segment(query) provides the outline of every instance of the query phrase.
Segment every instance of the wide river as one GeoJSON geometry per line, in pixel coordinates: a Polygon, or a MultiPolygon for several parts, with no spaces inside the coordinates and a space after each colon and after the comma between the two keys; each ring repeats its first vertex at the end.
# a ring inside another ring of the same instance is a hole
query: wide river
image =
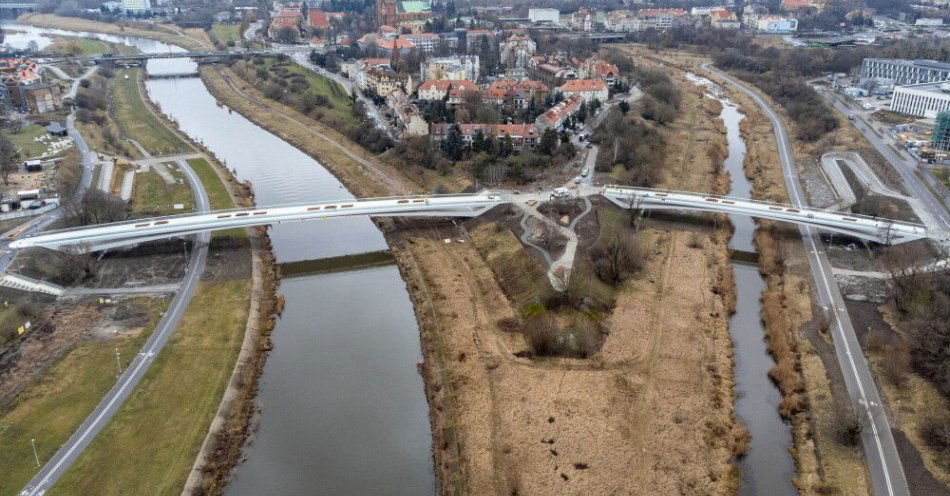
{"type": "MultiPolygon", "coordinates": [[[[262,411],[258,428],[247,448],[246,460],[238,467],[226,492],[230,495],[418,495],[435,494],[427,404],[422,381],[416,367],[422,360],[418,326],[407,290],[395,265],[360,270],[300,277],[282,281],[278,291],[286,296],[286,305],[272,336],[274,346],[265,365],[258,398],[262,411]]],[[[236,113],[219,105],[198,78],[148,80],[148,94],[190,137],[203,144],[242,179],[252,182],[258,206],[352,198],[351,194],[320,163],[236,113]]],[[[368,218],[274,225],[270,232],[278,263],[338,256],[386,249],[385,238],[368,218]]],[[[43,34],[78,35],[134,45],[143,52],[182,51],[176,47],[149,40],[88,33],[77,33],[6,24],[3,28],[23,31],[8,34],[6,43],[23,48],[32,40],[41,48],[50,42],[43,34]]],[[[149,73],[180,73],[194,71],[194,63],[184,58],[150,61],[149,73]]]]}

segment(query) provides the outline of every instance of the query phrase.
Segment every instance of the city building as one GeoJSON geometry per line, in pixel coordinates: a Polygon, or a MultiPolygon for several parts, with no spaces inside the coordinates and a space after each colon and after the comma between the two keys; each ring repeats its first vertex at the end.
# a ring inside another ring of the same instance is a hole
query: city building
{"type": "Polygon", "coordinates": [[[376,39],[375,44],[377,55],[381,57],[391,57],[394,53],[398,52],[399,55],[406,55],[416,48],[414,44],[403,37],[400,37],[395,39],[376,39]]]}
{"type": "Polygon", "coordinates": [[[936,117],[938,113],[950,110],[950,82],[940,82],[936,83],[926,83],[911,85],[895,86],[891,103],[891,111],[926,118],[936,117]]]}
{"type": "Polygon", "coordinates": [[[425,0],[377,0],[376,5],[377,25],[383,25],[398,26],[401,24],[409,22],[424,22],[432,18],[431,3],[425,0]]]}
{"type": "Polygon", "coordinates": [[[929,60],[880,59],[874,58],[865,58],[862,65],[861,78],[882,78],[890,80],[899,85],[909,85],[950,80],[950,64],[929,60]]]}
{"type": "Polygon", "coordinates": [[[932,131],[931,144],[935,149],[943,151],[950,151],[950,112],[944,111],[946,112],[940,112],[936,117],[935,124],[932,131]]]}
{"type": "Polygon", "coordinates": [[[462,140],[466,146],[471,146],[477,133],[481,133],[483,137],[490,137],[500,142],[507,136],[511,137],[514,146],[521,148],[536,146],[539,140],[540,132],[537,126],[533,124],[482,124],[478,123],[468,124],[435,123],[430,125],[430,138],[439,143],[447,138],[453,126],[458,125],[462,140]]]}
{"type": "Polygon", "coordinates": [[[580,79],[568,81],[557,90],[566,97],[577,96],[582,98],[586,101],[598,100],[602,102],[607,100],[609,94],[607,85],[602,79],[580,79]]]}
{"type": "Polygon", "coordinates": [[[460,100],[466,92],[473,91],[479,91],[479,86],[469,80],[427,80],[418,86],[418,99],[428,101],[435,101],[449,99],[449,103],[454,103],[453,100],[460,100]]]}
{"type": "Polygon", "coordinates": [[[121,9],[126,12],[140,13],[152,10],[150,0],[121,0],[121,9]]]}
{"type": "Polygon", "coordinates": [[[530,8],[528,14],[529,20],[534,23],[551,23],[556,24],[560,22],[560,13],[558,9],[548,8],[530,8]]]}
{"type": "Polygon", "coordinates": [[[418,33],[416,34],[410,34],[402,35],[398,38],[408,41],[423,53],[431,53],[437,50],[442,42],[442,37],[434,33],[418,33]]]}
{"type": "Polygon", "coordinates": [[[719,29],[740,29],[741,25],[735,13],[725,9],[711,11],[710,18],[710,26],[719,29]]]}
{"type": "Polygon", "coordinates": [[[596,11],[593,11],[585,7],[581,7],[578,11],[571,15],[570,27],[575,30],[584,31],[593,31],[594,22],[596,15],[596,11]]]}
{"type": "Polygon", "coordinates": [[[579,65],[579,77],[589,79],[600,79],[609,84],[613,84],[619,76],[620,72],[617,66],[602,59],[596,56],[592,56],[579,65]]]}
{"type": "Polygon", "coordinates": [[[384,96],[398,90],[410,95],[414,90],[412,75],[401,73],[397,73],[387,68],[381,67],[374,67],[366,71],[365,79],[367,88],[373,89],[377,95],[384,96]]]}
{"type": "Polygon", "coordinates": [[[548,87],[539,81],[527,80],[497,80],[492,83],[488,89],[483,92],[483,100],[501,107],[521,109],[527,108],[533,103],[540,109],[549,93],[548,87]]]}
{"type": "Polygon", "coordinates": [[[422,136],[427,134],[429,130],[428,125],[421,115],[417,106],[411,102],[405,93],[397,90],[390,93],[386,98],[387,105],[393,110],[399,124],[401,131],[401,136],[422,136]]]}
{"type": "Polygon", "coordinates": [[[309,10],[307,18],[307,26],[312,29],[328,29],[330,26],[330,21],[327,13],[319,10],[309,10]]]}
{"type": "Polygon", "coordinates": [[[541,81],[549,86],[558,86],[569,80],[579,78],[579,72],[576,66],[576,60],[569,60],[563,57],[542,55],[531,57],[528,62],[527,69],[527,73],[530,78],[541,81]]]}
{"type": "Polygon", "coordinates": [[[2,58],[0,62],[0,102],[4,112],[15,110],[32,113],[44,113],[53,111],[59,108],[61,96],[59,86],[43,82],[36,62],[32,60],[23,58],[2,58]]]}
{"type": "Polygon", "coordinates": [[[923,26],[936,27],[943,26],[943,18],[918,18],[915,22],[915,26],[923,26]]]}
{"type": "Polygon", "coordinates": [[[526,68],[531,57],[536,53],[537,45],[530,37],[514,34],[500,45],[500,60],[508,69],[522,69],[526,68]]]}
{"type": "Polygon", "coordinates": [[[572,116],[577,113],[584,101],[582,97],[574,95],[566,98],[539,116],[536,122],[537,127],[542,131],[548,128],[558,129],[572,116]]]}
{"type": "Polygon", "coordinates": [[[431,58],[420,63],[420,72],[422,80],[434,80],[443,79],[458,80],[463,79],[475,82],[478,80],[480,67],[479,62],[479,57],[476,55],[466,55],[462,56],[455,56],[431,58]]]}
{"type": "Polygon", "coordinates": [[[758,31],[769,33],[787,33],[797,31],[798,23],[798,19],[779,15],[765,15],[760,17],[756,20],[755,27],[758,31]]]}
{"type": "Polygon", "coordinates": [[[355,84],[361,89],[366,89],[368,86],[367,74],[370,69],[377,68],[391,69],[390,64],[390,60],[385,58],[369,58],[356,61],[350,64],[342,64],[341,71],[354,81],[355,84]]]}
{"type": "Polygon", "coordinates": [[[650,8],[638,10],[635,14],[637,25],[635,31],[640,31],[649,29],[666,30],[674,27],[678,27],[690,25],[693,21],[689,15],[684,9],[676,8],[650,8]]]}

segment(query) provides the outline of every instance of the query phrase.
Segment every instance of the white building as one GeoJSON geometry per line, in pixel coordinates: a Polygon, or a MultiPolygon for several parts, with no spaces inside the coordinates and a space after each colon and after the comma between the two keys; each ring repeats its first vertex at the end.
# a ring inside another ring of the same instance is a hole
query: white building
{"type": "Polygon", "coordinates": [[[935,118],[939,112],[950,110],[950,82],[940,82],[938,83],[927,83],[895,87],[891,104],[891,110],[897,112],[925,118],[935,118]]]}
{"type": "Polygon", "coordinates": [[[798,24],[798,20],[794,18],[776,15],[766,15],[758,18],[755,26],[757,30],[769,33],[785,33],[797,31],[798,24]]]}
{"type": "Polygon", "coordinates": [[[598,100],[601,102],[607,101],[609,95],[609,91],[606,83],[600,79],[589,79],[585,80],[574,80],[568,81],[561,86],[558,90],[566,97],[577,95],[587,101],[598,100]]]}
{"type": "Polygon", "coordinates": [[[151,9],[151,5],[150,0],[121,0],[121,9],[124,11],[131,11],[136,13],[150,11],[151,9]]]}
{"type": "Polygon", "coordinates": [[[548,8],[530,8],[528,15],[531,22],[539,23],[543,22],[556,24],[560,22],[560,14],[558,9],[548,8]]]}
{"type": "Polygon", "coordinates": [[[420,66],[421,80],[466,80],[476,82],[479,77],[479,57],[476,55],[467,55],[463,56],[456,56],[433,58],[421,62],[420,66]]]}
{"type": "Polygon", "coordinates": [[[537,49],[537,45],[530,37],[526,36],[512,35],[509,39],[501,44],[500,49],[500,60],[506,67],[523,69],[527,66],[530,59],[535,53],[537,49]]]}
{"type": "Polygon", "coordinates": [[[864,58],[861,75],[862,79],[867,78],[881,78],[890,80],[898,84],[904,85],[937,82],[950,80],[950,64],[929,60],[880,59],[876,58],[864,58]]]}
{"type": "Polygon", "coordinates": [[[943,18],[920,18],[915,21],[915,26],[925,26],[938,27],[943,25],[943,18]]]}

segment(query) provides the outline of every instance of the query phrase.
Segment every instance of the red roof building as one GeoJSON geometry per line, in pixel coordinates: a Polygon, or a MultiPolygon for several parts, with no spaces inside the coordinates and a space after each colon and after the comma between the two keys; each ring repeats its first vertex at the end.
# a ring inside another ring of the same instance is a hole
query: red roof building
{"type": "Polygon", "coordinates": [[[308,24],[310,28],[317,29],[326,29],[330,27],[329,16],[328,18],[327,13],[319,10],[312,10],[308,12],[308,24]]]}
{"type": "MultiPolygon", "coordinates": [[[[510,136],[515,146],[521,147],[528,146],[533,147],[538,143],[540,132],[537,126],[533,124],[487,124],[473,123],[471,124],[458,124],[461,136],[464,143],[469,147],[473,143],[475,135],[479,132],[486,137],[492,137],[500,142],[506,136],[510,136]]],[[[446,138],[455,124],[447,123],[437,123],[430,126],[430,137],[436,141],[441,141],[446,138]]]]}

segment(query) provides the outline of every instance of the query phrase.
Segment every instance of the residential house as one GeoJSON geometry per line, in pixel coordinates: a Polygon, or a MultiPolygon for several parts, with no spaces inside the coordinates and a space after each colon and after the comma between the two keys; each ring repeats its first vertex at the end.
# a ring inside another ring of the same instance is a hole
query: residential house
{"type": "Polygon", "coordinates": [[[382,57],[392,57],[394,53],[398,52],[399,55],[406,55],[416,48],[414,44],[403,37],[400,37],[395,39],[376,39],[375,46],[377,54],[382,57]]]}
{"type": "Polygon", "coordinates": [[[346,75],[353,80],[356,85],[361,89],[366,89],[369,85],[367,77],[369,69],[378,68],[391,69],[390,65],[390,60],[385,58],[369,58],[358,60],[350,64],[344,64],[341,68],[346,75]]]}
{"type": "Polygon", "coordinates": [[[419,33],[415,34],[402,35],[399,37],[411,43],[423,53],[431,53],[437,50],[442,41],[442,37],[434,33],[419,33]]]}
{"type": "Polygon", "coordinates": [[[391,70],[381,67],[375,67],[366,71],[366,87],[374,90],[380,96],[388,95],[394,91],[400,90],[407,94],[411,94],[414,90],[412,75],[401,73],[397,73],[391,70]]]}
{"type": "Polygon", "coordinates": [[[649,8],[637,11],[635,15],[638,21],[637,31],[650,29],[663,30],[690,25],[694,21],[684,9],[676,8],[649,8]]]}
{"type": "Polygon", "coordinates": [[[602,102],[607,100],[609,94],[607,84],[601,79],[584,79],[582,80],[572,80],[563,84],[558,90],[562,94],[566,97],[577,95],[581,97],[586,101],[598,100],[602,102]]]}
{"type": "MultiPolygon", "coordinates": [[[[481,133],[485,137],[489,137],[501,142],[508,136],[512,139],[514,146],[520,148],[537,146],[541,133],[535,124],[489,124],[473,123],[471,124],[458,124],[461,137],[466,146],[471,146],[477,133],[481,133]]],[[[454,124],[448,123],[436,123],[430,125],[430,138],[439,143],[448,137],[454,124]]]]}
{"type": "Polygon", "coordinates": [[[513,35],[506,41],[500,44],[500,59],[503,64],[510,69],[522,69],[526,68],[530,59],[535,53],[537,49],[536,43],[529,36],[513,35]]]}
{"type": "Polygon", "coordinates": [[[488,89],[483,92],[483,99],[493,104],[501,107],[521,109],[529,107],[533,101],[539,108],[548,96],[549,88],[539,81],[527,80],[497,80],[492,83],[488,89]]]}
{"type": "Polygon", "coordinates": [[[417,106],[411,102],[405,93],[397,90],[390,93],[386,98],[387,105],[393,110],[400,125],[401,132],[401,136],[422,136],[427,134],[429,130],[427,122],[423,119],[417,106]]]}
{"type": "Polygon", "coordinates": [[[530,78],[535,80],[539,80],[549,86],[557,86],[571,79],[577,79],[579,75],[577,67],[579,61],[556,56],[534,56],[529,59],[527,69],[527,73],[530,78]]]}
{"type": "Polygon", "coordinates": [[[566,98],[539,116],[536,122],[537,127],[542,131],[548,128],[558,129],[572,116],[577,113],[584,101],[584,98],[578,95],[571,95],[566,98]]]}
{"type": "Polygon", "coordinates": [[[319,10],[308,10],[307,27],[311,29],[324,30],[330,28],[330,21],[326,12],[319,10]]]}
{"type": "Polygon", "coordinates": [[[613,84],[619,76],[620,72],[617,66],[602,59],[596,56],[592,56],[580,64],[579,77],[589,79],[600,79],[609,84],[613,84]]]}
{"type": "Polygon", "coordinates": [[[419,85],[418,90],[418,99],[428,101],[435,101],[448,99],[450,104],[459,103],[466,92],[475,91],[479,90],[478,86],[473,82],[466,80],[428,80],[419,85]]]}
{"type": "Polygon", "coordinates": [[[718,9],[712,11],[710,14],[710,26],[719,29],[725,29],[738,30],[741,26],[736,14],[726,9],[718,9]]]}

